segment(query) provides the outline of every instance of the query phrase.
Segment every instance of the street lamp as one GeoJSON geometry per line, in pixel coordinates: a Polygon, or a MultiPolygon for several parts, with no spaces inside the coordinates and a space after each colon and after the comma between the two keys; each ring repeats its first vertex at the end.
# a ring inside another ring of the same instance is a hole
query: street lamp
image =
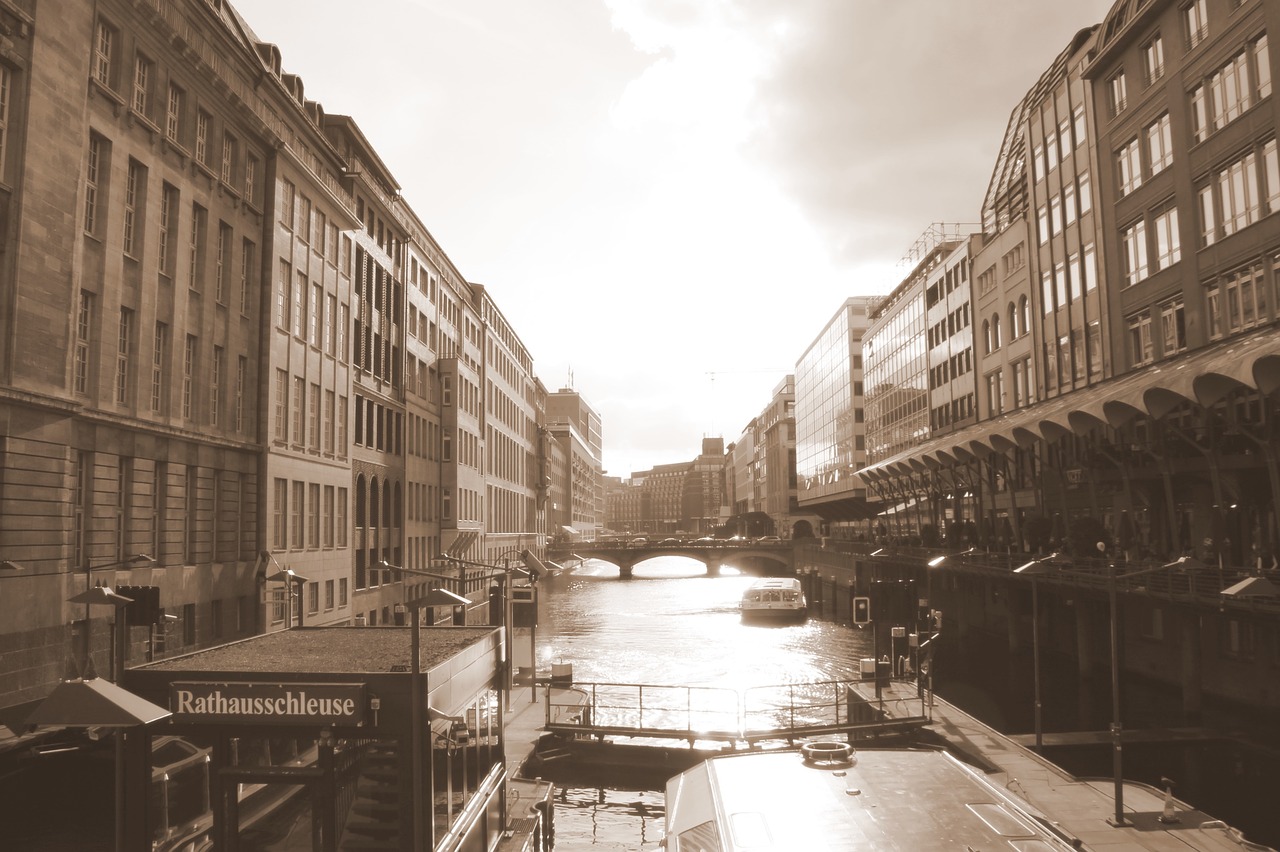
{"type": "Polygon", "coordinates": [[[116,615],[116,622],[113,626],[113,668],[116,680],[122,671],[125,657],[122,608],[133,600],[115,594],[109,586],[93,585],[92,572],[127,566],[155,565],[155,558],[145,553],[140,553],[131,557],[100,565],[94,566],[86,562],[83,570],[85,575],[85,591],[67,600],[72,602],[85,604],[84,633],[83,641],[84,655],[82,667],[88,665],[90,660],[90,607],[95,604],[111,604],[117,606],[116,615]]]}
{"type": "Polygon", "coordinates": [[[303,602],[301,598],[301,587],[309,582],[309,578],[297,574],[293,569],[282,566],[270,552],[264,550],[259,553],[261,557],[267,559],[279,569],[275,574],[267,575],[264,579],[269,582],[282,582],[286,584],[285,595],[285,629],[291,629],[293,620],[292,612],[295,589],[298,596],[298,627],[304,626],[304,619],[303,602]]]}
{"type": "Polygon", "coordinates": [[[1033,668],[1034,724],[1036,751],[1041,752],[1043,743],[1040,661],[1038,587],[1036,575],[1048,571],[1047,565],[1060,561],[1057,553],[1053,553],[1042,559],[1034,559],[1015,569],[1013,573],[1029,575],[1031,579],[1032,591],[1033,668]]]}

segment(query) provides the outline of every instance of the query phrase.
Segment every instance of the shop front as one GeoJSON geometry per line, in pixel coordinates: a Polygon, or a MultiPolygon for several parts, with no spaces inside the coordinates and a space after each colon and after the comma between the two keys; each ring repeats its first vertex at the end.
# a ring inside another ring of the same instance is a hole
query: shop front
{"type": "Polygon", "coordinates": [[[127,737],[125,764],[127,848],[166,850],[218,849],[227,852],[486,850],[493,847],[505,824],[506,779],[499,691],[502,650],[501,631],[486,627],[432,627],[419,629],[420,642],[412,642],[412,627],[304,628],[274,633],[127,670],[123,683],[129,691],[170,710],[173,716],[127,737]]]}

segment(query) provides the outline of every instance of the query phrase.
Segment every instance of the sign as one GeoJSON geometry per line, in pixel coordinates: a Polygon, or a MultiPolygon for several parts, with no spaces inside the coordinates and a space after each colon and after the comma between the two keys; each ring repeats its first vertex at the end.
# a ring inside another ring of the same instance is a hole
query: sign
{"type": "Polygon", "coordinates": [[[213,722],[253,725],[330,725],[351,726],[363,724],[366,705],[364,684],[306,683],[281,684],[248,682],[175,682],[170,685],[170,707],[174,722],[213,722]]]}

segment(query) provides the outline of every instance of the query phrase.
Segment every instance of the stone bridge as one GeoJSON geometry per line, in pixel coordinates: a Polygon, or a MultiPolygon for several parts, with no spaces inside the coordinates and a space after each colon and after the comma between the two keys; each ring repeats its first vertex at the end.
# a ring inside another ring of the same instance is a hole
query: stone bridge
{"type": "Polygon", "coordinates": [[[771,575],[793,575],[795,571],[797,547],[790,542],[763,543],[718,541],[714,543],[687,542],[675,544],[634,544],[587,542],[550,547],[547,555],[555,561],[577,558],[600,560],[618,566],[620,579],[630,578],[636,565],[660,556],[680,556],[703,562],[710,577],[718,575],[723,564],[743,571],[758,572],[771,575]]]}

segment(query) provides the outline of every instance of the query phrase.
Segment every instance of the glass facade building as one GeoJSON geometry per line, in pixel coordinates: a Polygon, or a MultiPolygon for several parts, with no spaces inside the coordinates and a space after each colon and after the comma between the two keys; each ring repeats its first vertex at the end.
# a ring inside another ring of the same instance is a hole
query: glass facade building
{"type": "Polygon", "coordinates": [[[871,314],[883,298],[879,295],[848,298],[797,362],[795,378],[796,460],[798,500],[802,508],[809,502],[840,497],[861,497],[864,492],[861,483],[852,475],[866,464],[863,398],[863,339],[871,314]]]}
{"type": "Polygon", "coordinates": [[[912,276],[876,312],[865,340],[864,351],[868,368],[866,375],[866,409],[867,463],[874,464],[922,441],[929,436],[929,402],[926,321],[922,276],[912,276]]]}

